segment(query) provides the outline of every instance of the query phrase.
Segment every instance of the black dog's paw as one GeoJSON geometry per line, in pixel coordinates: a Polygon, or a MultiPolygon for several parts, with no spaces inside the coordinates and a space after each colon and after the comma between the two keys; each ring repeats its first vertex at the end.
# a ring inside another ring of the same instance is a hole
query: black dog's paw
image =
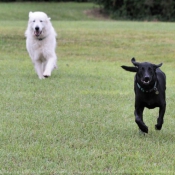
{"type": "Polygon", "coordinates": [[[142,131],[144,133],[148,133],[148,127],[146,126],[141,128],[140,127],[140,131],[142,131]]]}
{"type": "Polygon", "coordinates": [[[140,129],[139,130],[139,134],[145,136],[146,133],[144,132],[140,129]]]}
{"type": "Polygon", "coordinates": [[[162,126],[158,125],[155,125],[155,129],[157,130],[161,130],[162,126]]]}

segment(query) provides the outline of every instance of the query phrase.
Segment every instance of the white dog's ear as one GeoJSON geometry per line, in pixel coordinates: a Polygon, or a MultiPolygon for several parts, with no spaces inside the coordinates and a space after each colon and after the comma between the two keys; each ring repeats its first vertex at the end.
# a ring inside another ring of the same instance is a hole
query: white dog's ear
{"type": "Polygon", "coordinates": [[[32,17],[30,16],[34,13],[30,11],[29,13],[29,17],[32,17]]]}

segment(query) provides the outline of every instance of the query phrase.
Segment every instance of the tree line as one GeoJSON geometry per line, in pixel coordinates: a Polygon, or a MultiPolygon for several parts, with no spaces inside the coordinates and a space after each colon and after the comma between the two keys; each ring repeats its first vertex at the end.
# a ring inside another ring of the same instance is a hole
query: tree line
{"type": "Polygon", "coordinates": [[[118,19],[135,20],[151,20],[170,21],[175,21],[175,0],[93,0],[93,2],[94,2],[102,6],[102,7],[105,11],[106,12],[110,14],[112,18],[118,19]]]}
{"type": "MultiPolygon", "coordinates": [[[[104,13],[108,13],[111,17],[115,19],[128,20],[148,20],[169,21],[175,21],[175,0],[31,0],[29,1],[52,2],[71,2],[69,1],[76,2],[93,2],[99,5],[104,13]]],[[[26,0],[0,0],[0,2],[23,2],[26,0]]]]}

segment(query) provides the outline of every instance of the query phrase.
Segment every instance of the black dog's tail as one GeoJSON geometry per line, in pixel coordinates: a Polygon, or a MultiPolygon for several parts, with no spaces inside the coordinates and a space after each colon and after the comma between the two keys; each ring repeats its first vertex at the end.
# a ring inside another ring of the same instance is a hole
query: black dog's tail
{"type": "Polygon", "coordinates": [[[136,67],[123,66],[120,66],[127,71],[133,72],[137,72],[138,70],[138,68],[136,67]]]}

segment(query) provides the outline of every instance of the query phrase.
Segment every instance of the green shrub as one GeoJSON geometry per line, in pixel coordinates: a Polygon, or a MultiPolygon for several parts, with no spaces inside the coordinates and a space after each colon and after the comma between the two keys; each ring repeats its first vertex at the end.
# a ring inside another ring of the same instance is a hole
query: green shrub
{"type": "Polygon", "coordinates": [[[126,0],[94,0],[92,1],[102,6],[106,12],[107,11],[113,18],[120,19],[118,18],[133,20],[152,20],[152,19],[164,21],[175,21],[175,1],[173,0],[126,0]]]}

